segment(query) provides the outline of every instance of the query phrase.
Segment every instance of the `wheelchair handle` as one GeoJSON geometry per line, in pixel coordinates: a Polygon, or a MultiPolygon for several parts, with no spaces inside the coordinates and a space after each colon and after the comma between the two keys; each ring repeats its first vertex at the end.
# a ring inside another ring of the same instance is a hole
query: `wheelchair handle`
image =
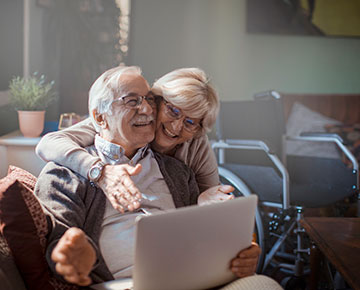
{"type": "Polygon", "coordinates": [[[258,140],[254,140],[228,139],[226,140],[221,140],[212,144],[212,150],[219,149],[219,165],[223,164],[225,159],[224,149],[238,149],[259,150],[264,151],[276,167],[280,172],[282,176],[283,190],[283,209],[285,210],[290,208],[289,178],[288,172],[286,168],[277,155],[272,152],[265,142],[258,140]]]}

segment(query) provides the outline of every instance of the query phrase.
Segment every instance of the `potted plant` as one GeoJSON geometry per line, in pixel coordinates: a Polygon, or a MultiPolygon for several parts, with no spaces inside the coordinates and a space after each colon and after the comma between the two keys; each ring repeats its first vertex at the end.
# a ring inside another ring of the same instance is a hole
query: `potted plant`
{"type": "Polygon", "coordinates": [[[33,75],[28,78],[20,77],[19,76],[15,77],[10,81],[9,88],[9,100],[18,113],[20,130],[24,137],[39,137],[44,128],[45,110],[56,98],[56,94],[53,90],[54,81],[46,83],[44,74],[38,77],[36,72],[33,75]]]}

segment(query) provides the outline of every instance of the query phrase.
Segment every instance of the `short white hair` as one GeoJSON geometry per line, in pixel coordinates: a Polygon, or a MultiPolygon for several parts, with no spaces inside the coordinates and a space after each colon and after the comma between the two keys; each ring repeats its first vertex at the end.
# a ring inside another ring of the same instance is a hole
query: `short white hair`
{"type": "Polygon", "coordinates": [[[98,77],[91,87],[89,93],[88,108],[90,116],[96,131],[98,132],[100,131],[100,127],[96,122],[93,115],[93,110],[96,110],[98,114],[102,114],[107,113],[111,115],[112,111],[111,109],[111,105],[114,99],[114,95],[119,91],[119,80],[122,75],[128,74],[136,76],[141,76],[142,74],[141,69],[136,66],[119,66],[110,69],[106,71],[98,77]]]}
{"type": "Polygon", "coordinates": [[[219,98],[215,89],[209,82],[209,80],[204,71],[198,68],[181,68],[168,73],[156,81],[153,85],[152,90],[154,94],[163,96],[163,98],[182,110],[188,116],[194,118],[201,118],[203,130],[199,135],[201,135],[211,130],[216,120],[219,110],[219,98]]]}

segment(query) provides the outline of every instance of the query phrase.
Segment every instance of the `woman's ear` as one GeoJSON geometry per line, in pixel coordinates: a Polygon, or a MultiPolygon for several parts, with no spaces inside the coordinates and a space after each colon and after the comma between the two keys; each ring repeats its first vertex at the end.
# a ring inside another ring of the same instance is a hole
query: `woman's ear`
{"type": "Polygon", "coordinates": [[[99,114],[95,108],[92,112],[93,116],[93,117],[96,122],[102,129],[106,129],[107,125],[107,124],[104,114],[99,114]]]}

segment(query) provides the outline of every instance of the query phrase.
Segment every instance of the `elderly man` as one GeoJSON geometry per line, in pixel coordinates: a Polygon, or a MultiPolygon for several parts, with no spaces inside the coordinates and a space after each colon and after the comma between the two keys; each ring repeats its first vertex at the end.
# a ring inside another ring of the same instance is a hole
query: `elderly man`
{"type": "MultiPolygon", "coordinates": [[[[134,230],[136,217],[144,213],[196,204],[199,192],[193,173],[185,164],[171,157],[154,152],[148,147],[148,143],[154,139],[156,103],[148,84],[137,67],[117,67],[107,71],[96,80],[89,92],[89,113],[98,132],[94,145],[86,149],[92,154],[99,156],[103,163],[98,165],[109,164],[139,165],[134,169],[137,174],[131,177],[142,194],[141,207],[131,212],[122,213],[114,209],[101,190],[88,180],[66,168],[53,163],[48,163],[41,173],[35,190],[52,222],[52,229],[47,250],[47,259],[52,269],[69,282],[82,286],[114,279],[130,276],[133,262],[134,230]]],[[[255,268],[257,262],[253,262],[245,267],[255,268]]],[[[241,266],[239,259],[235,259],[235,266],[241,266]]]]}

